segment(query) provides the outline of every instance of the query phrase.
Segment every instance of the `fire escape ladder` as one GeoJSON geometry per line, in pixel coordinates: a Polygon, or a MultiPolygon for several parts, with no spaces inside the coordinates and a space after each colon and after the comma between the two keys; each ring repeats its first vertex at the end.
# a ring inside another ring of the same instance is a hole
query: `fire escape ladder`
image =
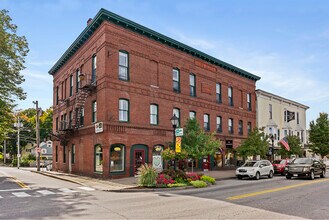
{"type": "Polygon", "coordinates": [[[78,128],[80,125],[80,119],[82,115],[82,109],[91,91],[89,90],[87,90],[81,89],[77,95],[76,96],[75,105],[73,111],[74,116],[73,118],[72,127],[74,128],[78,128]]]}

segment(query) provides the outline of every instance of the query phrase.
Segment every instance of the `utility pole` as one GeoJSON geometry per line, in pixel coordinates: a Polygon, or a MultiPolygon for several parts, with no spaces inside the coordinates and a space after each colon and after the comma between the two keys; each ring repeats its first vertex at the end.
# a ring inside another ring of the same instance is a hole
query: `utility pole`
{"type": "Polygon", "coordinates": [[[36,144],[37,160],[37,171],[40,171],[40,142],[39,125],[39,114],[38,101],[33,101],[33,102],[36,106],[36,144]]]}
{"type": "Polygon", "coordinates": [[[6,164],[6,137],[5,135],[4,144],[4,149],[3,154],[4,164],[6,164]]]}
{"type": "Polygon", "coordinates": [[[21,126],[19,114],[18,113],[17,120],[17,169],[21,168],[20,167],[20,155],[21,157],[20,152],[20,126],[21,126]]]}

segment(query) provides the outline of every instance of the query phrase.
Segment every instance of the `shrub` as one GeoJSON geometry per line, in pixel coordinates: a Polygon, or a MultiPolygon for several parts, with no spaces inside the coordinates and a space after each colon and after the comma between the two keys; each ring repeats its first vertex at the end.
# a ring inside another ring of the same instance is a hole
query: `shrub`
{"type": "Polygon", "coordinates": [[[167,186],[171,188],[174,187],[180,187],[187,186],[187,184],[185,183],[174,183],[172,184],[168,184],[167,186]]]}
{"type": "Polygon", "coordinates": [[[177,178],[173,181],[175,181],[175,183],[182,183],[187,184],[190,182],[186,179],[181,178],[177,178]]]}
{"type": "Polygon", "coordinates": [[[196,188],[202,188],[207,186],[207,183],[201,180],[198,180],[194,181],[189,182],[196,188]]]}
{"type": "Polygon", "coordinates": [[[215,184],[215,179],[209,176],[203,175],[205,176],[201,176],[200,180],[201,180],[208,183],[215,184]]]}
{"type": "Polygon", "coordinates": [[[161,186],[168,186],[166,185],[174,183],[174,181],[169,175],[161,173],[162,174],[158,174],[158,176],[156,180],[156,183],[161,186]]]}
{"type": "Polygon", "coordinates": [[[138,168],[138,172],[137,173],[139,177],[138,176],[138,181],[139,185],[149,187],[154,187],[156,184],[157,175],[156,169],[151,166],[147,164],[145,164],[138,168]]]}
{"type": "Polygon", "coordinates": [[[28,160],[36,161],[36,156],[31,154],[30,153],[27,157],[28,160]]]}
{"type": "Polygon", "coordinates": [[[15,157],[12,161],[12,166],[15,167],[17,166],[17,159],[15,157]]]}
{"type": "Polygon", "coordinates": [[[195,181],[200,179],[200,176],[198,174],[194,173],[188,173],[186,174],[189,181],[195,181]]]}

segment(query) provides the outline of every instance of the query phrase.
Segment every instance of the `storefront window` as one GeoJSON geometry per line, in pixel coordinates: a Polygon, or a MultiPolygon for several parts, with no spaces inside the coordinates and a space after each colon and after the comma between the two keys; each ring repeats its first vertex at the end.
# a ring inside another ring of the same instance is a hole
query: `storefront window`
{"type": "Polygon", "coordinates": [[[117,172],[124,171],[124,154],[125,146],[121,144],[114,144],[116,145],[112,145],[110,149],[110,172],[117,172]]]}
{"type": "Polygon", "coordinates": [[[95,172],[103,172],[103,162],[102,153],[102,149],[101,145],[96,145],[95,148],[95,172]]]}

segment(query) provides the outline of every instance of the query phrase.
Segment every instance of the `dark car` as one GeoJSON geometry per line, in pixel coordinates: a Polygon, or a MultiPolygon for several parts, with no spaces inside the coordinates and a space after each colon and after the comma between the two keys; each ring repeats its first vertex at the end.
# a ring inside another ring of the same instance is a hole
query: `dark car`
{"type": "Polygon", "coordinates": [[[285,167],[286,177],[287,179],[291,179],[293,177],[307,177],[312,180],[314,179],[315,175],[319,175],[323,179],[326,175],[326,165],[322,162],[316,159],[310,158],[297,158],[290,163],[290,164],[285,167]]]}
{"type": "Polygon", "coordinates": [[[287,166],[289,164],[289,160],[287,159],[280,159],[282,160],[277,160],[273,161],[274,174],[275,173],[279,173],[277,174],[285,175],[285,170],[286,164],[287,166]]]}

